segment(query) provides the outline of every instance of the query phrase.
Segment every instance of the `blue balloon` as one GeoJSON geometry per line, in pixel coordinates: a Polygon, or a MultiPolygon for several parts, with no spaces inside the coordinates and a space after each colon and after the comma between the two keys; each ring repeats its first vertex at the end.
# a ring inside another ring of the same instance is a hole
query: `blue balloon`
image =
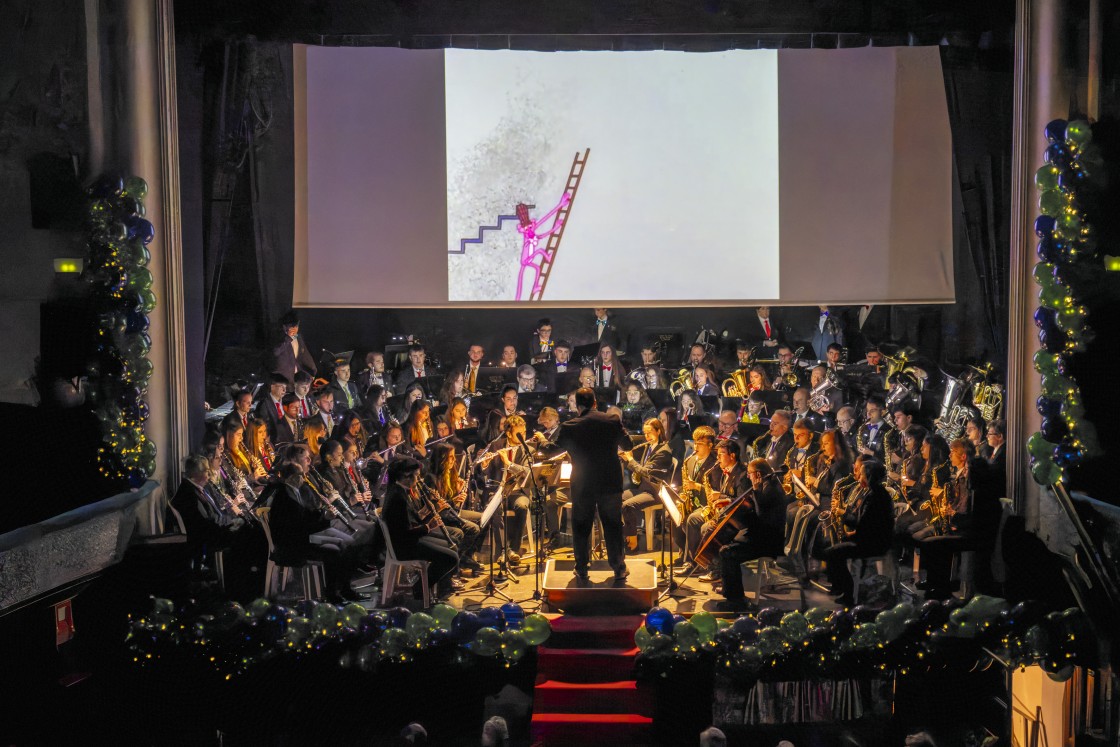
{"type": "Polygon", "coordinates": [[[131,334],[145,332],[150,328],[150,322],[148,316],[142,309],[132,308],[126,314],[126,333],[131,334]]]}
{"type": "Polygon", "coordinates": [[[1043,156],[1047,162],[1055,165],[1061,168],[1065,168],[1069,162],[1069,150],[1063,142],[1049,144],[1043,156]]]}
{"type": "Polygon", "coordinates": [[[504,605],[500,608],[505,624],[506,629],[520,629],[525,618],[525,614],[520,605],[511,602],[504,605]]]}
{"type": "Polygon", "coordinates": [[[1056,324],[1056,310],[1039,306],[1034,313],[1034,320],[1037,327],[1044,330],[1053,329],[1057,329],[1056,324]]]}
{"type": "Polygon", "coordinates": [[[1045,419],[1053,419],[1061,416],[1061,411],[1062,401],[1047,398],[1045,395],[1040,395],[1036,401],[1036,407],[1040,415],[1045,419]]]}
{"type": "Polygon", "coordinates": [[[400,606],[391,609],[386,612],[390,627],[404,628],[408,619],[411,615],[411,611],[405,607],[400,606]]]}
{"type": "Polygon", "coordinates": [[[478,613],[478,617],[481,622],[483,627],[492,627],[499,631],[503,630],[505,621],[501,608],[492,606],[481,609],[478,613]]]}
{"type": "Polygon", "coordinates": [[[144,485],[147,480],[147,474],[142,469],[133,467],[128,471],[128,483],[131,489],[138,489],[144,485]]]}
{"type": "Polygon", "coordinates": [[[683,615],[677,614],[673,614],[673,622],[674,628],[676,624],[677,624],[686,620],[683,615]]]}
{"type": "Polygon", "coordinates": [[[671,635],[674,622],[672,613],[667,609],[660,607],[655,607],[648,612],[646,616],[646,626],[650,633],[661,633],[665,635],[671,635]]]}
{"type": "Polygon", "coordinates": [[[94,181],[88,190],[89,196],[99,199],[103,199],[118,195],[124,190],[124,178],[117,174],[104,174],[94,181]]]}
{"type": "Polygon", "coordinates": [[[1059,330],[1043,330],[1039,332],[1040,343],[1049,353],[1060,353],[1064,350],[1067,339],[1065,333],[1059,330]]]}
{"type": "Polygon", "coordinates": [[[1045,235],[1039,241],[1036,248],[1037,255],[1042,262],[1058,262],[1063,256],[1063,245],[1059,242],[1051,235],[1045,235]]]}
{"type": "Polygon", "coordinates": [[[1041,424],[1040,431],[1046,440],[1055,443],[1061,441],[1067,432],[1067,427],[1064,419],[1060,418],[1051,418],[1043,419],[1041,424]]]}
{"type": "Polygon", "coordinates": [[[441,628],[436,628],[431,634],[429,641],[429,646],[449,646],[458,642],[455,636],[448,630],[441,628]]]}
{"type": "Polygon", "coordinates": [[[748,615],[736,619],[732,624],[731,630],[735,631],[742,639],[745,644],[753,643],[758,637],[758,632],[761,627],[758,620],[752,616],[748,615]]]}
{"type": "Polygon", "coordinates": [[[1059,466],[1065,468],[1077,463],[1084,457],[1084,453],[1082,449],[1073,446],[1067,443],[1060,443],[1054,448],[1053,453],[1054,462],[1059,466]]]}
{"type": "Polygon", "coordinates": [[[483,627],[482,623],[476,613],[469,611],[461,611],[455,615],[452,621],[451,633],[453,638],[460,643],[465,643],[473,640],[477,631],[483,627]]]}
{"type": "Polygon", "coordinates": [[[779,624],[786,611],[780,608],[774,607],[768,607],[761,610],[757,616],[758,620],[762,627],[775,626],[779,624]]]}
{"type": "Polygon", "coordinates": [[[1065,119],[1056,119],[1049,122],[1044,129],[1044,134],[1049,143],[1063,143],[1065,139],[1065,135],[1068,123],[1065,119]]]}
{"type": "Polygon", "coordinates": [[[1078,190],[1084,183],[1086,175],[1083,170],[1071,166],[1060,171],[1058,178],[1058,184],[1060,188],[1068,192],[1078,190]]]}
{"type": "Polygon", "coordinates": [[[1041,238],[1053,234],[1056,227],[1056,221],[1052,216],[1040,215],[1036,220],[1034,226],[1036,235],[1041,238]]]}

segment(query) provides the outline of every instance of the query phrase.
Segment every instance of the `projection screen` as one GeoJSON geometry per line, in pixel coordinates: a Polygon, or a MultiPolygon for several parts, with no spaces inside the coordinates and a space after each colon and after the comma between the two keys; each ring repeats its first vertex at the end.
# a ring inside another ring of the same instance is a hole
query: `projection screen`
{"type": "Polygon", "coordinates": [[[540,52],[295,46],[295,278],[295,306],[608,306],[851,303],[952,303],[951,135],[937,48],[688,52],[540,52]]]}

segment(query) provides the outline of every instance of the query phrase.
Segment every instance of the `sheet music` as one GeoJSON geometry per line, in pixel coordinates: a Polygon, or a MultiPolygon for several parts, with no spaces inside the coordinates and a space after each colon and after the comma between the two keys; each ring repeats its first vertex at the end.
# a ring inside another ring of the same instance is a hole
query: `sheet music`
{"type": "Polygon", "coordinates": [[[682,522],[682,516],[677,507],[676,500],[668,488],[668,486],[663,484],[660,488],[658,494],[664,506],[674,525],[679,527],[682,522]]]}
{"type": "Polygon", "coordinates": [[[790,476],[792,480],[800,490],[806,494],[814,505],[818,507],[820,506],[819,498],[806,486],[802,480],[798,478],[796,474],[791,472],[790,476]]]}

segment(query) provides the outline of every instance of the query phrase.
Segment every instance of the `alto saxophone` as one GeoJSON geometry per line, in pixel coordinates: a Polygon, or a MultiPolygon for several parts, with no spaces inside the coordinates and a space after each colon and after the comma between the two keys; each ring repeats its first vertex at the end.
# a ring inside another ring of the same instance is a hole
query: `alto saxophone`
{"type": "Polygon", "coordinates": [[[929,525],[939,537],[949,531],[949,522],[948,485],[942,487],[938,478],[939,470],[944,467],[945,462],[931,470],[931,481],[930,498],[919,506],[919,509],[928,509],[931,515],[929,525]]]}

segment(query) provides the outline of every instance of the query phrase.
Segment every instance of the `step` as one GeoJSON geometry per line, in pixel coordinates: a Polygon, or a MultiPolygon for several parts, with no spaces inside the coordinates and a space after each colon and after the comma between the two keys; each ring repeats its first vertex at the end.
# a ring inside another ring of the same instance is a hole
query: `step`
{"type": "Polygon", "coordinates": [[[644,616],[636,615],[594,617],[563,615],[551,620],[552,634],[548,642],[554,648],[628,648],[633,645],[635,631],[644,620],[644,616]]]}
{"type": "Polygon", "coordinates": [[[534,713],[531,728],[532,742],[548,745],[581,745],[610,744],[616,747],[647,744],[652,740],[652,718],[635,714],[571,713],[534,713]]]}
{"type": "Polygon", "coordinates": [[[554,680],[539,682],[535,687],[533,709],[535,713],[582,713],[587,712],[610,713],[653,713],[653,692],[647,688],[639,688],[635,680],[625,680],[613,682],[577,683],[554,680]]]}
{"type": "Polygon", "coordinates": [[[634,647],[626,648],[556,648],[542,645],[538,650],[538,671],[543,678],[567,682],[613,682],[632,678],[638,649],[634,647]]]}

